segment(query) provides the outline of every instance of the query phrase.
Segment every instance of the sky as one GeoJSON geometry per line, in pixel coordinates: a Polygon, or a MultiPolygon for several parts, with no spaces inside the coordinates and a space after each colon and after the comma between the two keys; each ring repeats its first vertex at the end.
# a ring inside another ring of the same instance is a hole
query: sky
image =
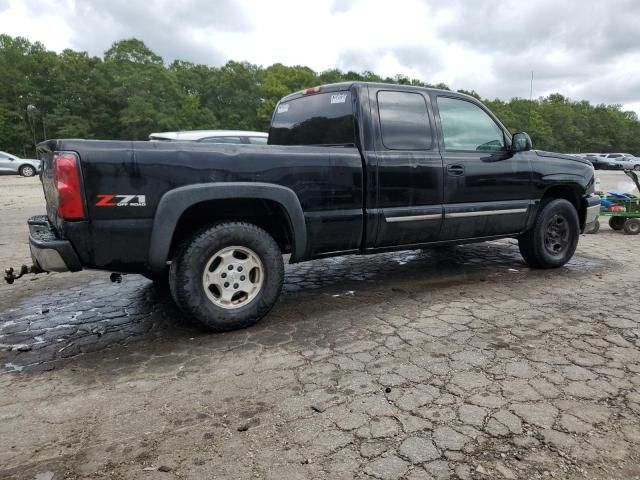
{"type": "Polygon", "coordinates": [[[59,51],[70,48],[101,56],[116,40],[135,37],[142,40],[167,62],[177,59],[218,66],[229,60],[246,61],[265,66],[278,62],[288,65],[306,65],[318,71],[334,68],[359,71],[369,70],[383,76],[402,74],[431,83],[444,82],[454,89],[474,89],[484,98],[529,97],[532,70],[534,98],[557,92],[576,100],[586,99],[594,103],[622,104],[624,109],[640,113],[640,0],[312,0],[0,0],[0,32],[42,42],[49,49],[59,51]]]}

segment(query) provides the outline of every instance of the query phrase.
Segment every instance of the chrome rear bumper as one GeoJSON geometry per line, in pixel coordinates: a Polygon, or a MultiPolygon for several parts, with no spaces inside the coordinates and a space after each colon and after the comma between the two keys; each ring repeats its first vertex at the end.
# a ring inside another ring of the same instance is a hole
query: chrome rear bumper
{"type": "Polygon", "coordinates": [[[46,216],[37,216],[29,219],[28,222],[30,234],[29,238],[31,255],[33,263],[43,271],[61,272],[68,271],[78,271],[82,269],[80,261],[72,245],[68,240],[60,239],[47,220],[46,216]]]}

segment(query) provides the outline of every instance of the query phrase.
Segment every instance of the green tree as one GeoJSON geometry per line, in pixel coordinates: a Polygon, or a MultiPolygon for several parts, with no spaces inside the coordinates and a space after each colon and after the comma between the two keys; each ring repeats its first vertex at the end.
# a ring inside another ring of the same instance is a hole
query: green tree
{"type": "MultiPolygon", "coordinates": [[[[382,82],[450,89],[445,83],[434,84],[404,75],[382,77],[370,71],[357,72],[332,69],[319,73],[305,66],[288,66],[278,63],[265,68],[245,62],[230,61],[219,68],[177,60],[168,65],[141,41],[134,38],[115,42],[102,58],[67,49],[59,54],[47,50],[43,44],[18,37],[0,35],[0,124],[0,149],[20,155],[34,155],[34,144],[46,138],[71,137],[144,140],[152,131],[224,128],[235,129],[267,130],[276,102],[284,96],[302,89],[328,83],[355,81],[382,82]]],[[[558,93],[534,100],[518,98],[486,100],[487,105],[510,131],[528,131],[536,148],[568,152],[599,152],[624,151],[640,155],[640,123],[635,113],[623,111],[619,105],[592,104],[585,100],[575,101],[558,93]]],[[[458,91],[480,98],[479,93],[471,89],[458,91]]]]}
{"type": "Polygon", "coordinates": [[[117,118],[120,126],[118,138],[138,140],[146,139],[152,130],[172,130],[181,129],[178,114],[184,104],[185,93],[181,90],[174,74],[163,65],[162,59],[151,51],[139,40],[125,40],[114,44],[105,54],[102,70],[111,83],[109,91],[118,112],[117,118]]]}
{"type": "Polygon", "coordinates": [[[254,129],[258,127],[257,111],[261,104],[259,91],[262,78],[262,69],[255,65],[245,62],[230,61],[218,70],[213,70],[207,81],[202,99],[203,105],[215,115],[219,128],[226,129],[254,129]]]}

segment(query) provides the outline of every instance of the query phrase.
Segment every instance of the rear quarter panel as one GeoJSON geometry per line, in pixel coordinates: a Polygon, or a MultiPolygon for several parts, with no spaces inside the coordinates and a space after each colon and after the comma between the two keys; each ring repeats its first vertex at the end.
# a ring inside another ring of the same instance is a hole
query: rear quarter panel
{"type": "Polygon", "coordinates": [[[312,257],[328,252],[358,248],[361,239],[363,190],[361,156],[356,148],[298,147],[211,144],[168,142],[129,142],[68,140],[56,142],[55,150],[76,151],[80,157],[89,222],[83,227],[77,226],[76,238],[90,247],[82,260],[95,267],[125,271],[141,271],[145,268],[153,219],[160,198],[167,192],[181,186],[203,183],[234,182],[255,182],[272,183],[288,187],[296,193],[304,211],[309,241],[309,252],[312,257]],[[144,206],[99,206],[110,195],[123,196],[135,196],[131,204],[138,203],[139,196],[144,196],[144,206]],[[90,242],[84,242],[83,235],[89,235],[90,242]]]}

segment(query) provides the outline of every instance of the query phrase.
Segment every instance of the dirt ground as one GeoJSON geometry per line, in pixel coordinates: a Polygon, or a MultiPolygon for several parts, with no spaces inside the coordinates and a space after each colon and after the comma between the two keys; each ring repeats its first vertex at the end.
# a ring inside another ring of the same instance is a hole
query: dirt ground
{"type": "MultiPolygon", "coordinates": [[[[121,284],[112,284],[105,272],[41,275],[0,286],[0,479],[352,479],[639,479],[640,473],[640,309],[636,298],[640,275],[640,240],[603,227],[599,234],[582,236],[576,256],[566,267],[552,271],[531,271],[522,261],[514,240],[451,248],[325,260],[287,267],[284,295],[272,313],[255,328],[218,335],[202,333],[181,316],[164,293],[140,276],[126,275],[121,284]]],[[[38,180],[0,175],[0,262],[14,267],[28,260],[26,217],[45,212],[38,180]]],[[[618,172],[603,176],[605,182],[625,182],[618,172]]]]}

